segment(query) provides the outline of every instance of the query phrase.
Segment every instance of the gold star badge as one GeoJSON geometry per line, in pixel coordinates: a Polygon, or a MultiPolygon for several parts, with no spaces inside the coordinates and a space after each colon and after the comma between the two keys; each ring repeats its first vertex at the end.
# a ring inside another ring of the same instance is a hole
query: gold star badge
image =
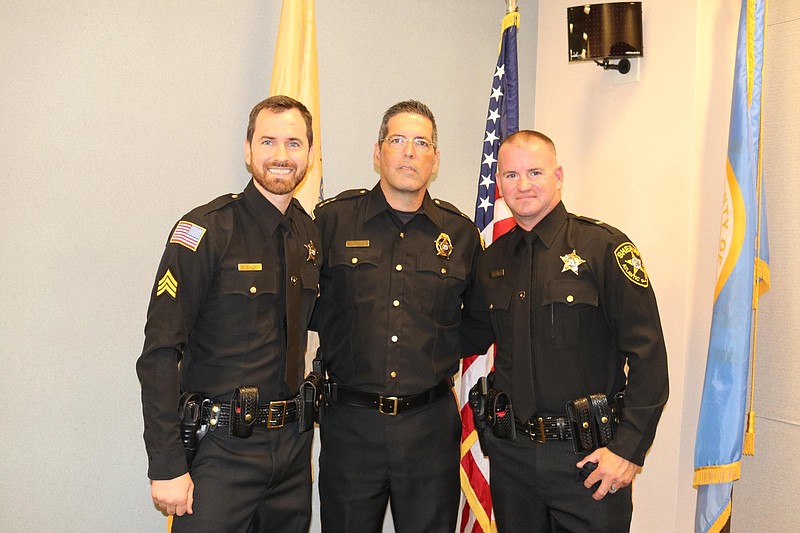
{"type": "Polygon", "coordinates": [[[313,265],[316,265],[317,250],[313,242],[310,239],[309,243],[305,244],[304,245],[308,253],[307,258],[307,262],[312,262],[313,265]]]}
{"type": "Polygon", "coordinates": [[[575,275],[579,274],[578,270],[580,265],[587,262],[577,254],[575,248],[571,253],[561,256],[560,257],[564,264],[561,273],[568,271],[566,270],[571,270],[575,275]]]}
{"type": "Polygon", "coordinates": [[[441,233],[435,241],[437,255],[449,259],[450,256],[453,250],[452,244],[448,235],[444,233],[441,233]]]}

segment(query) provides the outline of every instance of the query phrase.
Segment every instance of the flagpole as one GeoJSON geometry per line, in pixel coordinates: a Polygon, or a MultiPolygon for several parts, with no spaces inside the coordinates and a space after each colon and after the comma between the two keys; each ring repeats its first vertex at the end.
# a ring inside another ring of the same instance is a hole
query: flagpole
{"type": "Polygon", "coordinates": [[[507,8],[507,13],[509,14],[518,11],[517,4],[516,0],[506,0],[507,8]]]}

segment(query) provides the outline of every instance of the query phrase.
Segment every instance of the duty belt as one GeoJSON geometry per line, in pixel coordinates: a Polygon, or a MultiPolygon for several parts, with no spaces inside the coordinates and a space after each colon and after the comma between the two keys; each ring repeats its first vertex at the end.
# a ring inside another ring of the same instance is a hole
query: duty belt
{"type": "MultiPolygon", "coordinates": [[[[287,400],[273,401],[268,404],[258,405],[255,411],[255,421],[254,426],[269,429],[275,429],[282,428],[285,424],[298,420],[300,409],[300,397],[295,397],[287,400]]],[[[231,404],[212,403],[203,405],[203,418],[212,428],[229,426],[231,422],[231,404]]]]}
{"type": "Polygon", "coordinates": [[[516,420],[517,429],[529,436],[531,440],[541,443],[549,441],[567,441],[572,439],[572,434],[569,420],[566,416],[560,415],[543,415],[535,414],[529,420],[523,423],[516,420]]]}
{"type": "Polygon", "coordinates": [[[354,406],[377,409],[379,413],[390,416],[395,416],[399,413],[418,408],[431,403],[448,394],[452,387],[452,379],[448,377],[432,388],[422,393],[403,396],[385,396],[380,394],[365,392],[343,386],[337,383],[330,383],[329,394],[329,401],[354,406]]]}

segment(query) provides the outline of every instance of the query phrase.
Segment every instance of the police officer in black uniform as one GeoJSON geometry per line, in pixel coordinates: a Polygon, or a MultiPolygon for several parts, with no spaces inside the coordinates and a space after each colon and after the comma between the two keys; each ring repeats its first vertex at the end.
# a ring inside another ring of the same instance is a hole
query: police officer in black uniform
{"type": "Polygon", "coordinates": [[[475,266],[482,247],[476,226],[449,203],[431,199],[426,187],[439,162],[435,119],[428,107],[417,101],[403,101],[386,110],[374,150],[374,165],[380,169],[380,182],[371,190],[350,190],[319,204],[314,213],[322,234],[325,259],[321,276],[321,295],[314,316],[330,381],[329,407],[321,422],[320,489],[322,530],[326,532],[380,532],[389,500],[396,532],[452,533],[455,526],[459,495],[460,414],[451,387],[462,354],[483,353],[492,339],[485,306],[476,296],[475,266]]]}
{"type": "Polygon", "coordinates": [[[563,171],[557,162],[555,147],[549,138],[535,131],[521,131],[506,138],[499,149],[497,184],[518,226],[494,242],[480,260],[479,283],[486,296],[496,337],[495,371],[491,388],[509,394],[515,416],[516,439],[498,438],[492,430],[483,430],[483,444],[491,464],[491,489],[498,530],[506,532],[533,531],[606,532],[629,531],[632,510],[631,483],[655,437],[656,426],[668,395],[667,357],[655,296],[638,250],[623,233],[603,223],[569,214],[561,202],[563,171]],[[588,418],[574,426],[566,412],[570,401],[573,414],[585,408],[588,418]],[[592,418],[595,401],[615,411],[592,418]],[[624,391],[624,403],[615,401],[615,395],[624,391]]]}
{"type": "Polygon", "coordinates": [[[256,105],[251,112],[244,149],[253,178],[241,194],[227,194],[186,214],[174,227],[159,265],[148,311],[143,352],[136,365],[141,387],[152,501],[174,518],[172,531],[242,532],[249,531],[307,532],[311,513],[310,433],[298,432],[298,388],[302,376],[307,327],[317,295],[321,260],[319,231],[291,193],[307,173],[313,146],[311,115],[303,104],[285,96],[273,96],[256,105]],[[179,395],[194,392],[203,400],[200,425],[206,429],[189,469],[180,434],[179,395]]]}

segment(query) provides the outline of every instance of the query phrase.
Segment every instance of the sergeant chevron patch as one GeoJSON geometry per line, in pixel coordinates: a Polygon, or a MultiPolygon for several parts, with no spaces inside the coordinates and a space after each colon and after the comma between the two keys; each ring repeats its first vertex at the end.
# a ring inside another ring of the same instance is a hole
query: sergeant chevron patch
{"type": "Polygon", "coordinates": [[[156,298],[160,297],[165,293],[169,294],[173,300],[177,300],[178,281],[177,281],[168,268],[163,277],[158,281],[157,285],[156,298]]]}

